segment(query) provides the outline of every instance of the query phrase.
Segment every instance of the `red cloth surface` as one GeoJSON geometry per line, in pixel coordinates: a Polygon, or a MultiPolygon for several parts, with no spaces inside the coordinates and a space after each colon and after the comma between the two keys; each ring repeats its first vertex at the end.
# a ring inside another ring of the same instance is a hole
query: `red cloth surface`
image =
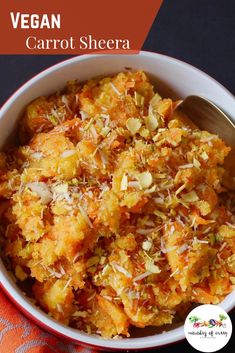
{"type": "Polygon", "coordinates": [[[40,329],[40,328],[23,316],[9,300],[0,289],[0,353],[79,353],[77,352],[86,353],[96,353],[96,351],[92,349],[64,342],[56,337],[40,329]]]}

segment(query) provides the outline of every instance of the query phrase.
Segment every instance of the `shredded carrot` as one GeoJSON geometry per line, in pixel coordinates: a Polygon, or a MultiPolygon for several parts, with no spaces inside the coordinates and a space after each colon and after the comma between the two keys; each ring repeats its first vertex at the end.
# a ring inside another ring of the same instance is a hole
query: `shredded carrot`
{"type": "Polygon", "coordinates": [[[164,326],[181,320],[193,303],[207,303],[218,304],[231,292],[235,283],[235,248],[234,197],[223,184],[224,167],[223,162],[230,149],[219,137],[208,132],[199,130],[179,108],[181,101],[160,97],[143,71],[133,72],[128,70],[112,77],[96,78],[82,84],[72,81],[60,92],[36,99],[27,106],[19,128],[20,144],[0,153],[0,197],[1,245],[8,269],[20,285],[44,311],[60,322],[91,334],[99,334],[105,338],[129,337],[133,327],[164,326]]]}

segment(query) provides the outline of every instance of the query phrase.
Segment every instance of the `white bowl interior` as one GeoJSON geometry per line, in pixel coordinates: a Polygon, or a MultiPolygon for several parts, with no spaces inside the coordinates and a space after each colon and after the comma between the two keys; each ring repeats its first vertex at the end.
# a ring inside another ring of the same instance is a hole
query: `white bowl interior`
{"type": "MultiPolygon", "coordinates": [[[[135,55],[87,55],[73,58],[49,68],[33,78],[24,85],[5,103],[0,112],[0,126],[1,136],[0,145],[2,146],[13,131],[19,117],[27,104],[35,98],[41,95],[46,95],[64,87],[67,81],[73,79],[77,79],[81,82],[96,76],[113,74],[128,68],[135,70],[139,69],[143,70],[150,75],[158,91],[164,96],[185,98],[187,96],[192,94],[199,95],[209,98],[219,106],[235,121],[235,101],[234,96],[215,80],[199,70],[187,64],[172,58],[163,55],[145,52],[135,55]]],[[[146,337],[117,340],[105,340],[96,336],[92,336],[64,326],[52,319],[31,303],[22,293],[10,278],[2,262],[0,260],[0,281],[2,285],[11,295],[25,310],[47,326],[60,333],[74,340],[108,349],[139,349],[155,347],[171,343],[184,338],[184,334],[182,326],[163,333],[156,334],[146,337]]],[[[225,300],[219,305],[226,311],[231,310],[235,305],[235,297],[233,292],[225,298],[225,300]]]]}

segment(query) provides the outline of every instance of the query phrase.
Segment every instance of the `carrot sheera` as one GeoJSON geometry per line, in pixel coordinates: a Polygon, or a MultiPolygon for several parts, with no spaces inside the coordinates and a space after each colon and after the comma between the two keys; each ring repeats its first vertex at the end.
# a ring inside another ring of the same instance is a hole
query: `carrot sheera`
{"type": "Polygon", "coordinates": [[[130,327],[162,326],[180,320],[193,303],[219,303],[232,290],[235,283],[235,237],[234,196],[223,187],[223,162],[230,150],[219,137],[206,131],[200,131],[178,108],[180,102],[164,98],[157,93],[144,72],[124,72],[112,77],[91,80],[83,84],[70,81],[64,90],[48,97],[40,97],[28,105],[19,128],[20,145],[8,149],[0,154],[1,239],[3,255],[7,264],[22,288],[26,288],[38,305],[50,315],[67,325],[106,337],[129,336],[130,327]]]}

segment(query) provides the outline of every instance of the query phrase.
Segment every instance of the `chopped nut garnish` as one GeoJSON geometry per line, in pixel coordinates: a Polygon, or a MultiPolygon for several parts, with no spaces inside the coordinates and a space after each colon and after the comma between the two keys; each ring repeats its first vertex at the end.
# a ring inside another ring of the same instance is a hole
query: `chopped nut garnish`
{"type": "Polygon", "coordinates": [[[199,199],[195,191],[191,191],[191,192],[184,194],[181,195],[182,199],[186,202],[195,202],[199,200],[199,199]]]}
{"type": "Polygon", "coordinates": [[[182,315],[193,305],[204,303],[219,304],[235,287],[235,219],[234,196],[224,185],[225,172],[223,163],[230,150],[219,137],[195,127],[179,108],[181,101],[160,97],[144,72],[127,70],[111,77],[96,78],[80,84],[72,80],[64,90],[46,97],[40,97],[28,105],[20,123],[19,144],[0,153],[0,193],[1,253],[13,280],[29,293],[33,301],[56,320],[92,335],[101,335],[104,339],[129,337],[134,327],[163,326],[184,320],[182,315]]]}
{"type": "Polygon", "coordinates": [[[150,187],[153,181],[152,175],[151,173],[147,171],[147,172],[140,173],[138,176],[138,180],[141,187],[141,188],[146,189],[150,187]]]}
{"type": "Polygon", "coordinates": [[[152,246],[152,242],[148,240],[147,240],[143,242],[142,246],[143,250],[148,251],[150,250],[152,246]]]}
{"type": "Polygon", "coordinates": [[[204,160],[208,160],[209,157],[207,153],[205,151],[201,154],[201,158],[204,160]]]}
{"type": "Polygon", "coordinates": [[[126,125],[128,129],[131,133],[133,135],[135,135],[139,130],[141,126],[141,121],[137,118],[129,118],[126,123],[126,125]]]}
{"type": "Polygon", "coordinates": [[[148,129],[148,130],[152,132],[152,131],[156,130],[159,124],[157,118],[155,116],[151,115],[147,117],[146,118],[145,120],[146,126],[148,129]]]}
{"type": "Polygon", "coordinates": [[[128,184],[128,178],[126,174],[124,174],[121,181],[121,186],[120,190],[123,191],[127,190],[128,184]]]}

